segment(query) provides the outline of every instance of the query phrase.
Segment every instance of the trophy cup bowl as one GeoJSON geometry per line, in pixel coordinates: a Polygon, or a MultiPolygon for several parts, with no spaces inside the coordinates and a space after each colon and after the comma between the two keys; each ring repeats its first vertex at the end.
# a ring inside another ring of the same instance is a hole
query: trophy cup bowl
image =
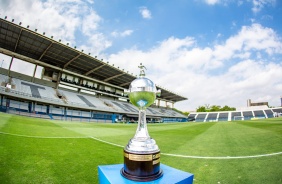
{"type": "Polygon", "coordinates": [[[156,95],[160,95],[160,91],[157,91],[155,84],[149,79],[144,77],[145,75],[141,73],[139,77],[133,81],[130,85],[129,90],[124,90],[129,96],[130,102],[139,109],[139,113],[138,124],[136,132],[134,137],[130,139],[128,143],[124,149],[124,168],[122,168],[121,173],[125,178],[136,181],[151,181],[159,178],[164,174],[160,168],[160,150],[156,143],[156,141],[150,137],[147,129],[146,116],[146,108],[153,104],[156,98],[156,95]]]}
{"type": "Polygon", "coordinates": [[[153,104],[156,98],[156,93],[157,91],[155,85],[151,80],[144,77],[141,77],[136,79],[130,84],[129,93],[128,91],[129,95],[130,102],[140,110],[142,109],[146,109],[148,107],[153,104]]]}

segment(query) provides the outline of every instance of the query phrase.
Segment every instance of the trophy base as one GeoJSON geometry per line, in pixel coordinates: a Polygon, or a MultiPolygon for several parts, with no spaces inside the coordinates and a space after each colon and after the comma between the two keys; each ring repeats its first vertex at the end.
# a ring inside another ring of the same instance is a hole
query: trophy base
{"type": "Polygon", "coordinates": [[[160,151],[155,152],[151,152],[133,153],[124,150],[124,168],[122,168],[121,173],[124,177],[130,180],[139,181],[152,181],[158,179],[163,176],[163,172],[160,168],[160,151]]]}
{"type": "Polygon", "coordinates": [[[139,176],[131,175],[125,172],[124,168],[122,168],[121,171],[121,175],[126,178],[130,180],[137,181],[146,182],[156,180],[163,176],[163,172],[160,168],[159,172],[154,175],[150,176],[139,176]]]}

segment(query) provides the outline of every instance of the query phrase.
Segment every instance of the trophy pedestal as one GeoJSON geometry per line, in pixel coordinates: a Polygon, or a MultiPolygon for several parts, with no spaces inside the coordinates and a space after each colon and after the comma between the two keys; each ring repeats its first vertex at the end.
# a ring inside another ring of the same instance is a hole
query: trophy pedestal
{"type": "Polygon", "coordinates": [[[188,184],[192,184],[194,175],[190,173],[179,170],[176,169],[163,164],[160,164],[161,169],[162,167],[163,173],[164,173],[162,177],[153,181],[147,181],[143,182],[133,181],[126,178],[121,175],[120,172],[124,165],[125,164],[117,164],[115,165],[108,165],[98,166],[99,183],[104,184],[118,183],[127,184],[158,184],[167,183],[188,184]]]}
{"type": "Polygon", "coordinates": [[[160,151],[155,152],[151,153],[132,153],[125,150],[124,151],[124,168],[122,168],[121,173],[125,178],[136,181],[150,181],[155,180],[161,177],[162,177],[163,173],[161,169],[160,168],[160,151]]]}

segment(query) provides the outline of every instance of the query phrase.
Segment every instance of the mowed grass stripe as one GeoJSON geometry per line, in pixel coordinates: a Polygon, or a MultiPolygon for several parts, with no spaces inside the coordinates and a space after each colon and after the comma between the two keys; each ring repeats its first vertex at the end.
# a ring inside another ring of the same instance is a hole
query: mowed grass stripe
{"type": "Polygon", "coordinates": [[[278,152],[282,151],[281,145],[282,141],[282,137],[272,133],[267,130],[250,127],[230,122],[226,123],[217,123],[211,127],[203,134],[198,135],[195,139],[191,140],[184,139],[180,140],[182,147],[177,147],[173,150],[175,154],[193,155],[206,156],[246,156],[264,154],[278,152]]]}
{"type": "Polygon", "coordinates": [[[58,123],[52,123],[56,121],[41,119],[33,118],[15,115],[12,115],[1,113],[1,117],[3,117],[0,124],[4,124],[3,125],[0,129],[1,132],[4,132],[13,134],[31,136],[52,137],[81,137],[82,135],[72,131],[68,131],[66,130],[62,131],[62,127],[57,124],[58,123]]]}
{"type": "MultiPolygon", "coordinates": [[[[181,125],[177,128],[176,129],[176,125],[171,126],[174,128],[170,129],[171,128],[161,129],[160,131],[156,131],[150,132],[150,134],[157,142],[162,152],[166,153],[183,154],[189,153],[191,156],[191,152],[187,152],[187,144],[191,142],[195,139],[202,134],[205,134],[208,130],[209,128],[215,125],[215,123],[209,123],[211,124],[203,123],[194,123],[190,124],[186,123],[186,125],[181,125]],[[181,149],[184,148],[183,150],[181,149]]],[[[171,125],[167,125],[168,128],[171,125]]]]}
{"type": "Polygon", "coordinates": [[[1,183],[98,183],[97,166],[107,164],[116,164],[122,162],[122,155],[121,148],[114,147],[110,145],[89,139],[40,139],[16,137],[0,135],[1,142],[0,161],[0,179],[1,183]],[[113,155],[109,155],[110,152],[113,155]]]}
{"type": "MultiPolygon", "coordinates": [[[[278,152],[265,154],[257,155],[239,156],[203,156],[189,155],[185,155],[169,153],[162,153],[164,152],[160,153],[163,155],[176,157],[187,158],[206,159],[240,159],[257,158],[262,157],[273,156],[282,154],[282,152],[278,152]]],[[[29,138],[49,139],[90,139],[88,138],[101,142],[115,146],[120,147],[125,147],[122,145],[120,145],[106,141],[100,139],[95,137],[47,137],[31,136],[12,134],[8,133],[0,132],[0,134],[10,135],[15,136],[29,138]]]]}
{"type": "MultiPolygon", "coordinates": [[[[97,165],[123,163],[122,151],[122,147],[112,145],[91,139],[44,139],[19,137],[0,134],[0,183],[98,183],[97,174],[97,165]]],[[[280,149],[282,139],[279,131],[273,130],[281,128],[282,124],[278,122],[282,119],[275,119],[278,126],[274,127],[271,122],[268,127],[269,120],[260,121],[259,123],[266,124],[258,128],[253,126],[254,121],[247,122],[201,123],[148,124],[150,134],[157,142],[162,152],[168,150],[183,153],[187,152],[187,147],[195,148],[195,154],[198,149],[207,146],[206,151],[212,155],[218,155],[217,150],[213,148],[211,143],[216,143],[231,156],[235,149],[240,156],[248,153],[241,149],[234,148],[234,145],[239,145],[247,149],[251,145],[250,151],[258,150],[258,154],[267,149],[258,145],[264,139],[269,140],[261,145],[269,147],[271,143],[273,149],[280,149]],[[177,147],[172,145],[177,142],[177,147]]],[[[195,159],[184,158],[161,155],[161,163],[195,174],[195,183],[281,183],[282,179],[281,172],[282,155],[256,158],[227,160],[217,160],[195,159]]],[[[0,114],[0,131],[11,133],[21,133],[22,135],[37,136],[53,136],[64,137],[93,135],[94,138],[96,133],[98,139],[119,145],[126,145],[129,139],[133,137],[136,129],[137,125],[119,124],[107,124],[64,122],[27,118],[16,118],[12,115],[0,114]],[[17,123],[22,128],[18,129],[17,123]],[[114,136],[110,136],[112,132],[114,136]]]]}

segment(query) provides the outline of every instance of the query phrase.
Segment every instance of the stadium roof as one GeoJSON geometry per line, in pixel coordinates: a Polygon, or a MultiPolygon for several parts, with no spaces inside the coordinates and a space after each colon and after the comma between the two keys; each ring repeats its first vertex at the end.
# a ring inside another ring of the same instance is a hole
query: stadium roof
{"type": "MultiPolygon", "coordinates": [[[[101,81],[119,87],[128,89],[130,84],[136,77],[122,70],[100,60],[87,54],[77,50],[76,49],[47,37],[36,32],[29,29],[0,18],[0,52],[15,57],[24,56],[18,59],[25,60],[31,62],[30,57],[34,63],[59,71],[68,71],[85,76],[97,81],[101,81]]],[[[187,98],[158,86],[156,87],[162,91],[160,98],[165,100],[177,102],[178,101],[187,100],[187,98]]]]}

